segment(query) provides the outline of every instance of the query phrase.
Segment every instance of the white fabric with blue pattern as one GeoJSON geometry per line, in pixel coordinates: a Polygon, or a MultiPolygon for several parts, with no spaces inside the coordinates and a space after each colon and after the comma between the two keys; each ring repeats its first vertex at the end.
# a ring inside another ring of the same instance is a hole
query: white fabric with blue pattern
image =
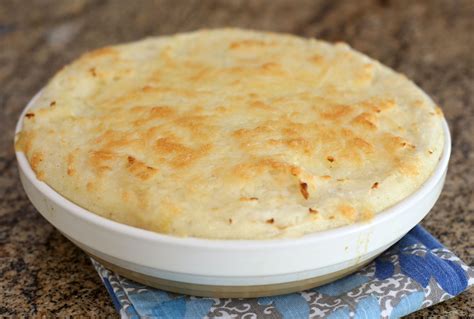
{"type": "Polygon", "coordinates": [[[285,319],[322,318],[397,318],[456,296],[474,284],[474,269],[469,267],[424,229],[418,225],[397,243],[370,264],[353,274],[329,284],[302,292],[279,296],[250,299],[224,299],[195,297],[170,293],[142,285],[122,277],[108,270],[93,260],[93,263],[112,297],[115,306],[123,318],[188,318],[281,318],[285,319]]]}

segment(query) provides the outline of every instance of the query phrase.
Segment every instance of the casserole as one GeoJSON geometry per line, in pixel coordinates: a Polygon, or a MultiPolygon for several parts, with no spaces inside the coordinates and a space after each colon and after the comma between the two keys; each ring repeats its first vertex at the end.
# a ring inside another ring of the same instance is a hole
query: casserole
{"type": "MultiPolygon", "coordinates": [[[[440,195],[446,175],[451,149],[450,133],[446,122],[443,118],[444,146],[440,160],[432,174],[419,189],[398,203],[377,214],[373,219],[296,238],[265,240],[217,240],[193,238],[180,238],[153,232],[118,223],[95,214],[80,207],[62,196],[36,177],[25,155],[21,152],[16,152],[21,182],[31,202],[44,217],[70,240],[87,253],[122,275],[139,282],[174,292],[203,296],[226,297],[252,297],[273,295],[292,292],[324,284],[354,271],[370,261],[397,241],[426,216],[440,195]]],[[[24,116],[27,114],[37,95],[23,111],[16,128],[17,133],[21,131],[24,116]]]]}

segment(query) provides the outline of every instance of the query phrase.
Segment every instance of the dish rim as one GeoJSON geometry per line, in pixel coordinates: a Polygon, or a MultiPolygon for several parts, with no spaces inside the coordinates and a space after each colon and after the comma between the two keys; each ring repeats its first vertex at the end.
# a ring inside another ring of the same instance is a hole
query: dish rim
{"type": "MultiPolygon", "coordinates": [[[[325,241],[353,233],[357,233],[393,217],[408,208],[414,203],[423,198],[440,180],[447,169],[451,152],[451,136],[446,119],[443,115],[442,124],[444,139],[443,151],[437,165],[431,174],[416,191],[395,204],[379,212],[370,221],[360,221],[352,224],[307,234],[299,237],[291,238],[259,239],[212,239],[192,237],[181,237],[159,233],[125,224],[103,217],[76,204],[63,196],[47,184],[38,179],[24,153],[14,150],[19,168],[27,179],[40,191],[43,196],[54,202],[68,212],[90,223],[95,224],[110,231],[118,232],[130,237],[180,246],[211,249],[219,249],[244,250],[250,248],[257,250],[298,245],[308,241],[325,241]]],[[[42,91],[41,89],[28,103],[19,117],[15,130],[15,142],[22,127],[25,114],[32,106],[34,102],[40,95],[42,91]]]]}

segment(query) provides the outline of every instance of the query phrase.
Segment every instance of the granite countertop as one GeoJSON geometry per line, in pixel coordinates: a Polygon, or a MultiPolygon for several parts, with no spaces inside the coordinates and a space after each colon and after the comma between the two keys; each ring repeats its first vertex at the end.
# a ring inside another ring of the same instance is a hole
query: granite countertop
{"type": "MultiPolygon", "coordinates": [[[[166,34],[206,27],[232,26],[288,32],[333,41],[344,41],[410,77],[433,97],[443,108],[452,132],[453,150],[446,184],[440,199],[423,222],[425,227],[470,265],[474,264],[474,186],[474,21],[474,0],[460,1],[311,1],[138,1],[129,6],[127,1],[89,1],[85,0],[65,1],[4,1],[0,2],[0,147],[0,315],[91,315],[112,316],[116,314],[106,291],[86,255],[72,244],[42,218],[29,202],[20,184],[12,144],[15,123],[22,109],[29,100],[59,68],[87,50],[110,44],[130,41],[153,35],[166,34]]],[[[419,312],[411,316],[468,316],[474,310],[474,290],[470,290],[454,299],[419,312]]]]}

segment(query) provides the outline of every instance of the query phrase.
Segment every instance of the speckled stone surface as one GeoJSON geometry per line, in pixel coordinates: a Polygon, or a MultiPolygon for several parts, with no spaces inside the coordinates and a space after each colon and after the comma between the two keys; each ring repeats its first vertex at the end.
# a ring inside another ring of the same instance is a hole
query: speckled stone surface
{"type": "MultiPolygon", "coordinates": [[[[43,0],[19,1],[1,0],[0,6],[0,308],[0,315],[50,315],[117,316],[108,295],[86,256],[48,224],[30,204],[20,184],[12,146],[14,126],[20,112],[27,102],[59,68],[87,50],[110,44],[135,40],[147,36],[180,32],[205,27],[234,26],[287,32],[334,41],[342,40],[412,78],[442,106],[450,125],[453,141],[453,152],[445,188],[439,201],[422,224],[471,266],[474,262],[474,101],[474,0],[434,1],[256,1],[135,1],[132,6],[126,1],[51,1],[43,0]]],[[[474,312],[474,293],[472,289],[454,299],[415,313],[410,317],[467,317],[474,312]]]]}

